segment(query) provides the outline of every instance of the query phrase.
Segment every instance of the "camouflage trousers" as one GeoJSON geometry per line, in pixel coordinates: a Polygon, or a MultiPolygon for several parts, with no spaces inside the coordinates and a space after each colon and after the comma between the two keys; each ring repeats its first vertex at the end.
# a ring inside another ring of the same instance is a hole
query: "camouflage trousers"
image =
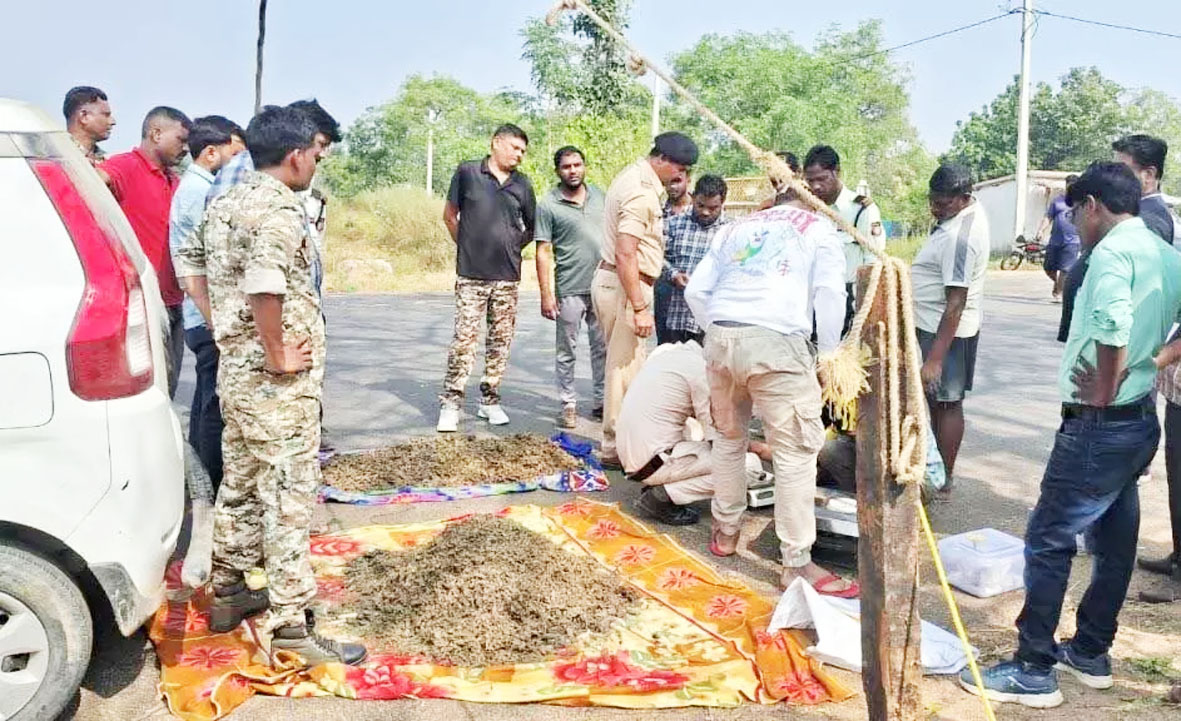
{"type": "Polygon", "coordinates": [[[267,574],[270,610],[261,624],[264,637],[278,627],[305,623],[304,610],[317,592],[309,557],[309,530],[321,475],[317,454],[320,438],[318,398],[304,397],[284,403],[282,424],[237,410],[223,398],[223,480],[219,489],[214,512],[212,581],[216,587],[234,585],[252,568],[262,566],[267,574]]]}
{"type": "Polygon", "coordinates": [[[456,306],[454,332],[448,355],[447,369],[440,398],[441,403],[458,409],[462,404],[466,384],[474,366],[481,325],[486,321],[487,329],[484,372],[480,385],[483,405],[494,405],[500,403],[499,386],[507,368],[511,344],[515,330],[519,282],[479,280],[460,277],[456,282],[455,290],[456,306]]]}

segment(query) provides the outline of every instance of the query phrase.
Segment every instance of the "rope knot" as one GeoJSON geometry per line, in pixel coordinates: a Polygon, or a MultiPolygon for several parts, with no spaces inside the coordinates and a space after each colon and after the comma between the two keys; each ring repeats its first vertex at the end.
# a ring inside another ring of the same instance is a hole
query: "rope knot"
{"type": "Polygon", "coordinates": [[[568,10],[573,11],[578,9],[578,0],[559,0],[550,10],[545,17],[545,23],[549,26],[555,26],[558,22],[562,13],[568,10]]]}
{"type": "Polygon", "coordinates": [[[626,61],[626,65],[629,72],[633,75],[637,77],[643,76],[647,71],[647,63],[642,57],[633,53],[628,56],[626,61]]]}

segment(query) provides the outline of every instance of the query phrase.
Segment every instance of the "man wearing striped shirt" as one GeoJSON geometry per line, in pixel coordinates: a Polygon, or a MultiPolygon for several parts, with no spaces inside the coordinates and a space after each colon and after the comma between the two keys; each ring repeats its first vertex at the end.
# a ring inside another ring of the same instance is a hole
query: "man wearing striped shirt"
{"type": "Polygon", "coordinates": [[[931,414],[931,422],[946,469],[947,481],[944,490],[950,490],[956,460],[964,431],[963,398],[972,387],[982,311],[983,289],[989,257],[989,229],[985,212],[972,195],[972,183],[968,168],[946,163],[938,168],[929,180],[929,207],[937,222],[928,239],[916,256],[911,269],[915,324],[923,358],[921,373],[931,414]]]}
{"type": "Polygon", "coordinates": [[[727,192],[726,182],[718,175],[703,175],[698,180],[692,197],[693,211],[665,220],[665,259],[661,279],[671,287],[663,319],[657,319],[658,328],[663,327],[663,337],[658,338],[659,343],[683,343],[694,339],[699,345],[704,343],[704,331],[696,322],[684,298],[684,290],[693,272],[708,250],[718,230],[724,223],[722,214],[727,192]]]}

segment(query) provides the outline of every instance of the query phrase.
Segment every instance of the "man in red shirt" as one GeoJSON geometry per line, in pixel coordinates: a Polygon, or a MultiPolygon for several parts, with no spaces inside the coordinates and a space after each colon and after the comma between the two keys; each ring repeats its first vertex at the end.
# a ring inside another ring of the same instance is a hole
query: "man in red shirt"
{"type": "Polygon", "coordinates": [[[172,197],[179,181],[174,169],[184,159],[191,122],[185,114],[171,107],[159,106],[149,111],[143,123],[141,145],[129,152],[113,156],[97,167],[135,232],[144,253],[155,269],[162,298],[169,314],[169,330],[167,343],[169,394],[175,396],[184,346],[182,311],[183,293],[178,283],[172,264],[169,242],[169,216],[172,197]]]}

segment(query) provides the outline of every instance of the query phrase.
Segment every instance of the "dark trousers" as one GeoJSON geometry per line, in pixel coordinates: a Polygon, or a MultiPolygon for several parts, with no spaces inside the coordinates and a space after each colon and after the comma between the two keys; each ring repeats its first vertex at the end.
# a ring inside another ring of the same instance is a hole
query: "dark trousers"
{"type": "Polygon", "coordinates": [[[655,332],[658,344],[670,343],[669,336],[670,331],[667,326],[667,317],[671,296],[673,292],[673,286],[669,283],[662,279],[658,279],[653,287],[653,313],[655,324],[655,332]]]}
{"type": "Polygon", "coordinates": [[[846,314],[843,325],[841,334],[843,338],[848,333],[851,328],[854,317],[856,313],[855,283],[846,283],[846,314]]]}
{"type": "Polygon", "coordinates": [[[692,332],[686,330],[682,330],[665,328],[663,339],[658,339],[658,344],[673,343],[684,343],[692,340],[703,346],[705,334],[704,331],[692,332]]]}
{"type": "Polygon", "coordinates": [[[182,305],[167,307],[169,325],[167,332],[165,349],[169,394],[170,398],[175,398],[182,363],[185,344],[185,333],[183,325],[182,305]]]}
{"type": "Polygon", "coordinates": [[[222,459],[222,439],[223,423],[217,389],[217,379],[219,354],[211,333],[205,325],[185,331],[184,337],[185,343],[196,357],[196,380],[189,420],[189,441],[209,475],[215,492],[220,484],[223,472],[222,459]]]}
{"type": "Polygon", "coordinates": [[[1038,502],[1029,520],[1025,542],[1025,604],[1017,620],[1019,643],[1016,658],[1047,671],[1056,662],[1056,633],[1076,546],[1076,535],[1086,531],[1088,547],[1092,554],[1092,577],[1077,610],[1077,628],[1072,645],[1085,658],[1107,653],[1116,634],[1118,614],[1122,607],[1134,566],[1139,526],[1138,478],[1154,456],[1161,436],[1154,409],[1146,403],[1143,417],[1133,420],[1066,419],[1061,423],[1043,479],[1038,502]]]}
{"type": "Polygon", "coordinates": [[[1164,425],[1169,510],[1171,522],[1174,558],[1181,558],[1181,406],[1167,401],[1164,425]]]}

